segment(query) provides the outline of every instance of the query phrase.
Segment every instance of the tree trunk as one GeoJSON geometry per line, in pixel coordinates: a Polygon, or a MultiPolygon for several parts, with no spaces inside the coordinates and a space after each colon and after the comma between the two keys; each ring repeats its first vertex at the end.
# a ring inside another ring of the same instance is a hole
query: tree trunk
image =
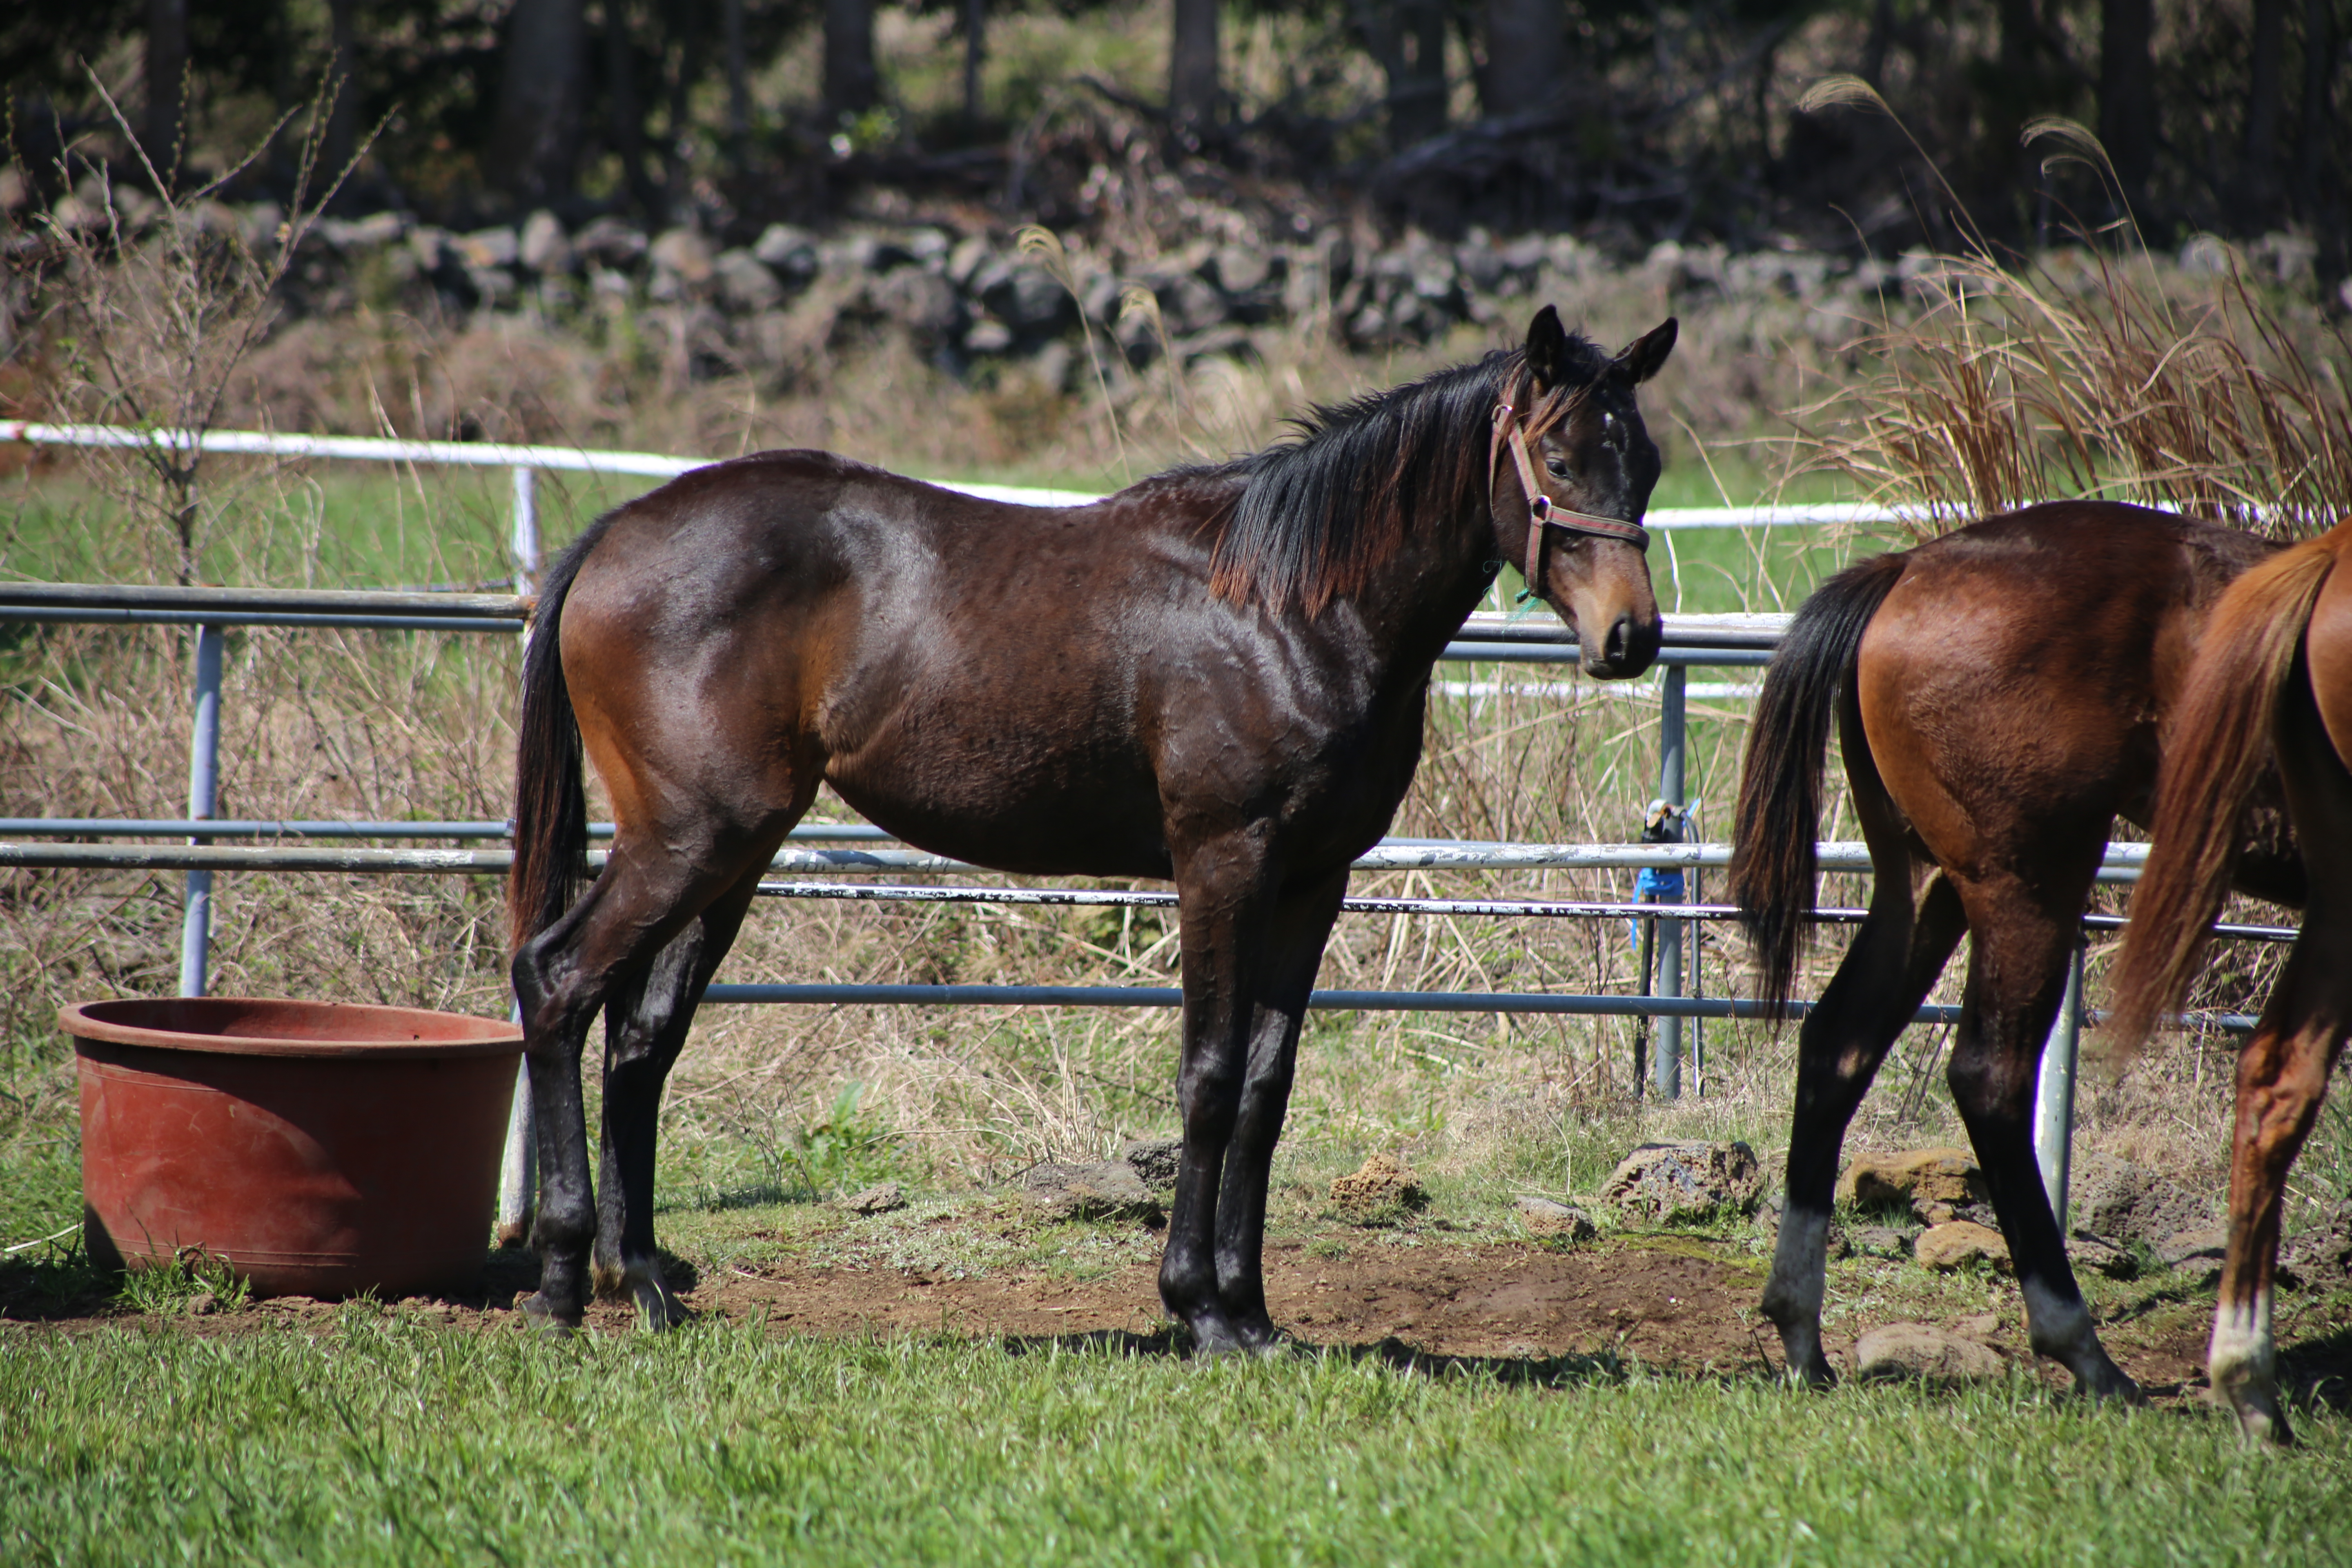
{"type": "Polygon", "coordinates": [[[1391,137],[1392,148],[1401,151],[1443,132],[1446,127],[1449,109],[1445,65],[1445,0],[1400,0],[1400,73],[1391,82],[1391,137]]]}
{"type": "Polygon", "coordinates": [[[2285,0],[2253,0],[2252,56],[2243,144],[2244,169],[2239,193],[2246,222],[2258,223],[2273,220],[2280,111],[2283,94],[2285,0]]]}
{"type": "Polygon", "coordinates": [[[1550,105],[1562,95],[1566,12],[1559,0],[1488,0],[1486,8],[1486,67],[1482,101],[1488,117],[1498,119],[1536,112],[1550,105]]]}
{"type": "Polygon", "coordinates": [[[322,151],[325,175],[331,181],[351,165],[357,146],[359,110],[356,62],[356,32],[353,14],[357,0],[330,0],[330,57],[326,80],[333,94],[322,151]]]}
{"type": "Polygon", "coordinates": [[[1170,108],[1177,123],[1200,129],[1214,123],[1221,100],[1218,0],[1174,0],[1171,44],[1170,108]]]}
{"type": "Polygon", "coordinates": [[[585,24],[582,0],[518,0],[511,14],[496,115],[489,142],[489,164],[499,184],[525,208],[543,205],[569,195],[578,150],[584,90],[585,24]]]}
{"type": "Polygon", "coordinates": [[[751,121],[744,8],[746,0],[724,0],[723,15],[725,65],[729,99],[728,143],[730,160],[737,175],[745,172],[749,163],[751,121]]]}
{"type": "Polygon", "coordinates": [[[838,129],[845,118],[861,114],[876,106],[879,97],[878,75],[875,59],[873,0],[825,0],[824,44],[824,107],[827,126],[838,129]]]}
{"type": "Polygon", "coordinates": [[[2305,70],[2300,119],[2301,136],[2296,157],[2297,200],[2306,219],[2315,219],[2331,191],[2325,182],[2335,135],[2331,100],[2337,49],[2333,0],[2306,0],[2304,49],[2305,70]]]}
{"type": "Polygon", "coordinates": [[[631,195],[647,222],[657,226],[667,222],[666,202],[647,174],[645,153],[645,111],[637,86],[627,0],[604,0],[603,29],[610,119],[609,135],[631,195]]]}
{"type": "Polygon", "coordinates": [[[2144,205],[2155,152],[2155,110],[2152,85],[2152,0],[2103,0],[2101,48],[2099,132],[2127,205],[2137,210],[2144,205]]]}
{"type": "Polygon", "coordinates": [[[144,66],[147,98],[143,148],[159,178],[167,185],[173,182],[180,153],[188,49],[186,0],[149,0],[144,66]]]}
{"type": "Polygon", "coordinates": [[[982,69],[985,55],[986,0],[964,0],[963,12],[965,44],[963,76],[964,117],[968,125],[977,127],[982,119],[982,69]]]}

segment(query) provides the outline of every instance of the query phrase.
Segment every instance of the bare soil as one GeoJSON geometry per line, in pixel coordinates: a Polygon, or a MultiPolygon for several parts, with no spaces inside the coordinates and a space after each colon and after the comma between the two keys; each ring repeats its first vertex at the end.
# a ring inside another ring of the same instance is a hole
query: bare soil
{"type": "MultiPolygon", "coordinates": [[[[1622,1236],[1580,1247],[1432,1236],[1366,1239],[1360,1230],[1337,1238],[1270,1238],[1265,1253],[1271,1312],[1298,1345],[1439,1363],[1633,1362],[1686,1375],[1766,1376],[1780,1370],[1778,1340],[1754,1311],[1765,1269],[1742,1244],[1689,1235],[1622,1236]]],[[[1158,1302],[1153,1260],[1137,1254],[1087,1279],[1069,1278],[1045,1260],[961,1278],[939,1268],[799,1259],[730,1264],[700,1275],[680,1264],[684,1298],[699,1313],[766,1323],[778,1333],[853,1336],[941,1333],[1013,1342],[1116,1342],[1145,1353],[1182,1351],[1158,1302]]],[[[1906,1259],[1833,1264],[1826,1341],[1833,1363],[1850,1367],[1853,1341],[1883,1321],[1928,1321],[1978,1338],[2056,1384],[2064,1374],[2029,1353],[2013,1285],[1982,1281],[1997,1302],[1950,1300],[1948,1287],[1906,1259]]],[[[2157,1399],[2200,1395],[2211,1289],[2172,1276],[2130,1287],[2092,1288],[2109,1352],[2157,1399]]],[[[2352,1300],[2291,1294],[2283,1300],[2282,1340],[2299,1384],[2352,1383],[2352,1300]]],[[[535,1285],[536,1263],[524,1252],[496,1254],[478,1293],[409,1300],[394,1310],[463,1331],[504,1331],[515,1325],[514,1300],[535,1285]]],[[[183,1321],[193,1332],[231,1334],[333,1314],[334,1304],[278,1297],[183,1321]]],[[[37,1313],[51,1332],[163,1321],[93,1300],[37,1313]]],[[[625,1302],[599,1301],[591,1308],[591,1331],[630,1332],[635,1312],[625,1302]]]]}

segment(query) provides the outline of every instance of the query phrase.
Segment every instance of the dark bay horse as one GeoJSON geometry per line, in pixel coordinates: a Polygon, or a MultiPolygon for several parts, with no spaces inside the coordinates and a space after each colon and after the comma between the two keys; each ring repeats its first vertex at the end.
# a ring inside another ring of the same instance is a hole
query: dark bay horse
{"type": "Polygon", "coordinates": [[[2286,1444],[2293,1435],[2278,1393],[2271,1308],[2286,1177],[2323,1105],[2332,1068],[2352,1024],[2352,572],[2337,570],[2352,544],[2350,522],[2245,573],[2215,605],[2175,711],[2154,810],[2154,846],[2135,898],[2114,980],[2116,1007],[2108,1027],[2113,1045],[2130,1051],[2183,998],[2239,859],[2243,818],[2272,758],[2280,772],[2310,893],[2299,935],[2238,1065],[2231,1166],[2229,1239],[2208,1363],[2211,1386],[2229,1400],[2250,1438],[2286,1444]]]}
{"type": "MultiPolygon", "coordinates": [[[[1874,874],[1869,913],[1802,1029],[1783,1215],[1762,1310],[1779,1329],[1790,1374],[1821,1386],[1834,1380],[1820,1342],[1825,1244],[1843,1133],[1878,1068],[1966,931],[1972,950],[1947,1077],[1987,1180],[2026,1305],[2032,1347],[2066,1365],[2086,1393],[2135,1397],[2137,1388],[2104,1352],[2078,1291],[2032,1148],[2032,1111],[2041,1051],[2060,1004],[2084,909],[2115,817],[2148,823],[2162,734],[2206,616],[2227,585],[2273,549],[2243,531],[2116,502],[2042,504],[1850,566],[1804,602],[1774,658],[1753,719],[1736,814],[1732,888],[1751,931],[1766,999],[1787,1000],[1813,895],[1823,755],[1832,718],[1874,874]]],[[[2303,882],[2273,795],[2238,870],[2251,891],[2299,902],[2303,882]]]]}
{"type": "Polygon", "coordinates": [[[1173,879],[1180,897],[1183,1151],[1159,1284],[1167,1309],[1213,1354],[1271,1342],[1259,1258],[1270,1163],[1285,1114],[1303,1011],[1354,859],[1385,832],[1416,768],[1433,661],[1507,561],[1575,627],[1588,674],[1624,679],[1651,665],[1662,635],[1639,524],[1660,467],[1634,397],[1674,346],[1671,319],[1610,359],[1544,309],[1521,347],[1310,416],[1298,438],[1226,464],[1163,473],[1094,505],[1050,510],[982,501],[819,452],[776,452],[695,470],[600,520],[548,574],[525,673],[511,913],[542,1178],[535,1227],[543,1285],[525,1309],[551,1326],[579,1322],[589,1282],[631,1294],[656,1325],[683,1315],[656,1266],[651,1217],[657,1100],[697,1005],[773,855],[822,783],[909,844],[1016,874],[1173,879]],[[592,1193],[578,1063],[598,1009],[607,1023],[600,1196],[592,1193]],[[610,795],[618,830],[604,870],[575,898],[585,838],[582,745],[610,795]]]}

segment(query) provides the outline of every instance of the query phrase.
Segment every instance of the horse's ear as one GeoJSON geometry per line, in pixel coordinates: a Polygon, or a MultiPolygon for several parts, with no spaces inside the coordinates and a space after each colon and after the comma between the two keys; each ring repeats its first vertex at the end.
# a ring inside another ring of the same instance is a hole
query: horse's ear
{"type": "Polygon", "coordinates": [[[1569,337],[1553,305],[1546,305],[1532,318],[1525,348],[1525,360],[1538,386],[1555,388],[1565,384],[1570,377],[1570,349],[1569,337]]]}
{"type": "Polygon", "coordinates": [[[1670,317],[1660,325],[1628,346],[1614,362],[1634,385],[1649,380],[1664,364],[1676,342],[1678,335],[1678,321],[1670,317]]]}

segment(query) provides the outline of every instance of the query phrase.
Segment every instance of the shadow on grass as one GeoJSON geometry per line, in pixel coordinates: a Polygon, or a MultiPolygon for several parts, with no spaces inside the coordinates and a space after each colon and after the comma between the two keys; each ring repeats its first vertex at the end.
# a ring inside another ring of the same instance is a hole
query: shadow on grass
{"type": "MultiPolygon", "coordinates": [[[[1376,1342],[1349,1345],[1318,1343],[1286,1339],[1276,1354],[1295,1359],[1323,1357],[1360,1364],[1371,1363],[1436,1378],[1487,1377],[1506,1385],[1549,1388],[1622,1384],[1634,1373],[1635,1363],[1612,1352],[1533,1357],[1447,1355],[1419,1349],[1392,1335],[1376,1342]]],[[[1007,1355],[1022,1356],[1053,1352],[1105,1354],[1139,1358],[1194,1359],[1194,1341],[1189,1330],[1170,1327],[1146,1335],[1112,1329],[1061,1335],[1004,1337],[1001,1342],[1007,1355]]],[[[1721,1373],[1686,1373],[1644,1367],[1644,1372],[1692,1381],[1722,1381],[1721,1373]]]]}
{"type": "Polygon", "coordinates": [[[2339,1414],[2352,1413],[2352,1328],[2339,1328],[2334,1331],[2283,1347],[2278,1360],[2281,1384],[2294,1405],[2309,1408],[2324,1407],[2339,1414]]]}

